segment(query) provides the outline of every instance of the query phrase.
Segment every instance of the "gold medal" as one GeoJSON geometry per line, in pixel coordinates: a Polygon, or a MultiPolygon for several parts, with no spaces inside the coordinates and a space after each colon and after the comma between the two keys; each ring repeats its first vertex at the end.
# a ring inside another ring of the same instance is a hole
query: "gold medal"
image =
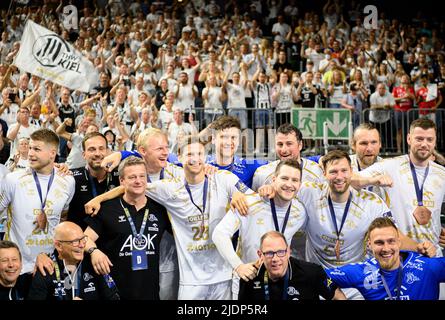
{"type": "Polygon", "coordinates": [[[430,221],[431,217],[432,214],[430,210],[424,206],[417,206],[413,214],[415,219],[419,225],[425,225],[430,221]]]}
{"type": "Polygon", "coordinates": [[[340,258],[340,241],[341,240],[337,239],[335,245],[335,250],[336,258],[339,262],[340,258]]]}

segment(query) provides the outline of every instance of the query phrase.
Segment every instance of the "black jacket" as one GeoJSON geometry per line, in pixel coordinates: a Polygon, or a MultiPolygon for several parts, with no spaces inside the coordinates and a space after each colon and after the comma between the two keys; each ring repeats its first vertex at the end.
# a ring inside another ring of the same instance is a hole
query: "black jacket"
{"type": "Polygon", "coordinates": [[[75,281],[81,290],[71,290],[72,284],[62,261],[54,253],[53,257],[58,265],[59,276],[56,271],[51,275],[47,272],[45,277],[38,270],[32,281],[30,290],[28,296],[28,300],[73,300],[73,294],[78,297],[84,300],[119,300],[119,294],[112,278],[108,275],[97,275],[93,269],[89,255],[85,255],[80,267],[78,269],[78,275],[75,281]]]}
{"type": "MultiPolygon", "coordinates": [[[[269,279],[268,282],[270,300],[282,300],[284,291],[287,300],[319,300],[319,295],[328,300],[332,300],[336,288],[332,284],[328,287],[326,274],[321,266],[290,257],[288,268],[289,276],[288,285],[285,293],[284,289],[284,278],[274,282],[269,279]]],[[[253,300],[262,301],[266,300],[264,281],[265,268],[263,264],[254,280],[247,282],[241,279],[240,283],[239,300],[253,300]]]]}

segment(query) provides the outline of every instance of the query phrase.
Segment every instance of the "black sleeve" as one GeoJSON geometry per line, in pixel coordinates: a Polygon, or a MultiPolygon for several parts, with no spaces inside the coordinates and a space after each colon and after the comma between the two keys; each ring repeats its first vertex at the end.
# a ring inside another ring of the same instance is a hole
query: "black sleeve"
{"type": "Polygon", "coordinates": [[[252,300],[251,283],[253,282],[247,282],[242,279],[240,279],[239,288],[238,300],[244,301],[248,300],[252,300]]]}
{"type": "Polygon", "coordinates": [[[35,275],[32,280],[30,289],[28,295],[28,300],[48,300],[49,297],[51,292],[50,284],[52,283],[52,278],[53,277],[48,274],[45,276],[42,275],[40,271],[37,271],[35,275]]]}
{"type": "Polygon", "coordinates": [[[315,277],[314,281],[315,285],[316,283],[318,294],[327,300],[332,300],[333,296],[334,297],[337,286],[333,283],[328,284],[328,281],[326,272],[325,272],[321,266],[318,266],[318,267],[315,273],[314,272],[315,277]]]}
{"type": "Polygon", "coordinates": [[[103,226],[102,213],[107,214],[106,212],[104,213],[104,208],[102,205],[101,208],[96,216],[93,217],[89,216],[85,217],[84,221],[90,228],[94,230],[99,237],[103,234],[103,226]]]}
{"type": "Polygon", "coordinates": [[[98,289],[99,297],[99,299],[104,300],[120,300],[120,296],[117,288],[114,281],[111,277],[110,275],[94,275],[97,277],[96,281],[98,289]]]}

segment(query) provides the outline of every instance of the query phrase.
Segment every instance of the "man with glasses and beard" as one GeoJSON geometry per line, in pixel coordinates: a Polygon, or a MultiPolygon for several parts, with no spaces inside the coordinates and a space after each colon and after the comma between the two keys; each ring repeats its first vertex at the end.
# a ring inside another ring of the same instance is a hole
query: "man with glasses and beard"
{"type": "Polygon", "coordinates": [[[319,295],[328,300],[336,300],[345,299],[343,293],[333,285],[328,285],[327,277],[321,266],[296,259],[290,256],[290,249],[284,235],[277,231],[269,231],[262,236],[260,242],[260,247],[258,251],[259,261],[261,265],[257,275],[250,281],[241,280],[240,285],[239,300],[258,300],[262,301],[266,300],[319,300],[319,295]]]}

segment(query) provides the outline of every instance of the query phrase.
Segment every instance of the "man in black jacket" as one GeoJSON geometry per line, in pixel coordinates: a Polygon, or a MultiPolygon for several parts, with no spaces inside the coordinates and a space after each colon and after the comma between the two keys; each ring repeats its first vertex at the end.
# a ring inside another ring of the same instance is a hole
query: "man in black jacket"
{"type": "Polygon", "coordinates": [[[89,256],[84,257],[84,250],[87,239],[82,230],[79,226],[71,222],[63,222],[55,228],[54,244],[56,249],[53,256],[54,273],[44,275],[39,271],[37,271],[32,282],[28,297],[28,300],[119,300],[119,295],[114,282],[110,275],[97,275],[94,271],[89,256]]]}
{"type": "Polygon", "coordinates": [[[344,295],[338,288],[327,281],[327,277],[321,266],[296,259],[290,256],[291,251],[283,234],[276,231],[271,231],[264,234],[261,238],[260,250],[258,251],[260,266],[257,276],[252,280],[248,282],[241,279],[240,283],[239,300],[319,300],[319,295],[328,300],[336,300],[345,299],[344,295]]]}

